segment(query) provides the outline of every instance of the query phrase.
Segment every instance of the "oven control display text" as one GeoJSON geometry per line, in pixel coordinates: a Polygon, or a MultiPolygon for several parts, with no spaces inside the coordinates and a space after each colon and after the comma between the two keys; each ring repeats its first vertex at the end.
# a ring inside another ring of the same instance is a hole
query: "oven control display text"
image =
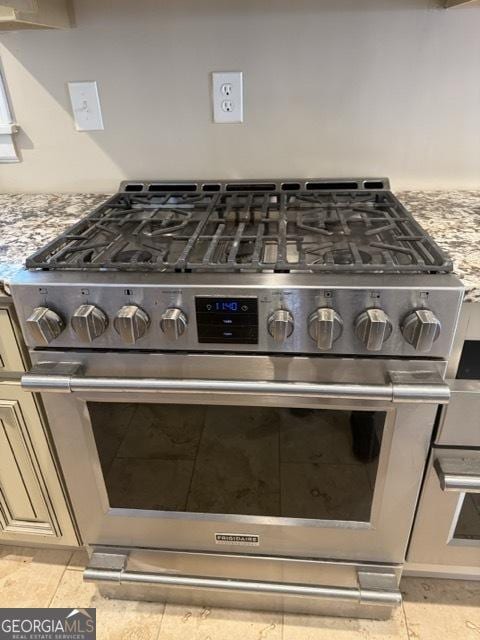
{"type": "Polygon", "coordinates": [[[195,299],[199,343],[258,344],[258,302],[256,298],[231,298],[197,297],[195,299]]]}

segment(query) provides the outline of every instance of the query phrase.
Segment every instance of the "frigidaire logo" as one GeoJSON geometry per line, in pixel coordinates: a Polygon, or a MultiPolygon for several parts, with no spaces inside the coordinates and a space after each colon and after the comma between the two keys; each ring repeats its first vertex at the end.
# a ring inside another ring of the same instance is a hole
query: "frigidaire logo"
{"type": "Polygon", "coordinates": [[[259,536],[255,534],[247,534],[225,533],[215,533],[215,544],[230,545],[255,546],[259,546],[260,542],[259,536]]]}
{"type": "Polygon", "coordinates": [[[26,608],[28,609],[0,609],[0,640],[95,640],[96,634],[96,612],[95,608],[83,609],[66,609],[62,608],[50,609],[26,608]]]}

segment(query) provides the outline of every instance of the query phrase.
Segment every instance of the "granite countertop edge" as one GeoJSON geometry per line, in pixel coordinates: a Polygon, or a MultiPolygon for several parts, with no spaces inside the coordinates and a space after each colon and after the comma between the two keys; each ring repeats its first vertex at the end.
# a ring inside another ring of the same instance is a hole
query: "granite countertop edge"
{"type": "MultiPolygon", "coordinates": [[[[72,194],[0,194],[0,283],[8,283],[15,273],[22,269],[25,258],[71,226],[108,198],[109,194],[76,193],[72,194]]],[[[455,273],[465,285],[465,302],[480,302],[480,189],[472,191],[406,191],[396,192],[397,196],[425,230],[434,238],[437,243],[453,260],[455,273]]]]}

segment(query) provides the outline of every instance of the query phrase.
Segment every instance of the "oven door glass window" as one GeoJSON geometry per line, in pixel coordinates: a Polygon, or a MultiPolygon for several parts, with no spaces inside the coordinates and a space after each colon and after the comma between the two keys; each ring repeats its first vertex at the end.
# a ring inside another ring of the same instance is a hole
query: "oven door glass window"
{"type": "Polygon", "coordinates": [[[471,494],[467,493],[464,498],[454,534],[454,538],[461,539],[480,540],[480,494],[471,494]]]}
{"type": "Polygon", "coordinates": [[[148,404],[89,403],[88,407],[110,505],[115,508],[214,514],[229,514],[365,522],[369,522],[386,413],[358,412],[296,408],[148,404]]]}

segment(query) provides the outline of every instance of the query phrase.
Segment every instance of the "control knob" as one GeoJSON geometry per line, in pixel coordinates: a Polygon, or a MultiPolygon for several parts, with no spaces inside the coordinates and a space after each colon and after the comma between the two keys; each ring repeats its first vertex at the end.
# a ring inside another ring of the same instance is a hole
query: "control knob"
{"type": "Polygon", "coordinates": [[[48,344],[61,334],[65,327],[64,321],[57,313],[46,307],[37,307],[26,321],[26,323],[32,335],[38,343],[48,344]]]}
{"type": "Polygon", "coordinates": [[[282,309],[278,309],[269,316],[267,324],[269,333],[277,343],[283,343],[293,333],[294,327],[294,320],[292,315],[288,310],[282,309]]]}
{"type": "Polygon", "coordinates": [[[161,317],[160,326],[163,333],[171,340],[176,340],[182,336],[186,329],[188,322],[187,317],[181,309],[177,308],[168,308],[161,317]]]}
{"type": "Polygon", "coordinates": [[[310,315],[308,322],[309,333],[311,338],[316,342],[317,348],[323,351],[330,350],[337,339],[341,336],[343,329],[343,322],[339,314],[333,308],[319,308],[310,315]]]}
{"type": "Polygon", "coordinates": [[[95,306],[90,304],[84,304],[77,308],[74,313],[71,320],[72,327],[82,342],[92,342],[103,334],[108,325],[108,319],[102,310],[95,306]]]}
{"type": "Polygon", "coordinates": [[[126,344],[133,344],[145,335],[150,323],[150,319],[146,312],[136,305],[124,305],[118,312],[114,320],[114,329],[126,344]]]}
{"type": "Polygon", "coordinates": [[[441,331],[441,326],[440,322],[433,312],[427,309],[419,309],[406,316],[402,323],[401,329],[405,340],[414,347],[417,351],[424,352],[429,352],[432,348],[433,344],[439,336],[441,331]]]}
{"type": "Polygon", "coordinates": [[[366,310],[357,317],[355,324],[355,334],[364,344],[367,350],[372,351],[381,351],[384,342],[390,337],[392,330],[392,324],[387,314],[381,309],[376,308],[366,310]]]}

